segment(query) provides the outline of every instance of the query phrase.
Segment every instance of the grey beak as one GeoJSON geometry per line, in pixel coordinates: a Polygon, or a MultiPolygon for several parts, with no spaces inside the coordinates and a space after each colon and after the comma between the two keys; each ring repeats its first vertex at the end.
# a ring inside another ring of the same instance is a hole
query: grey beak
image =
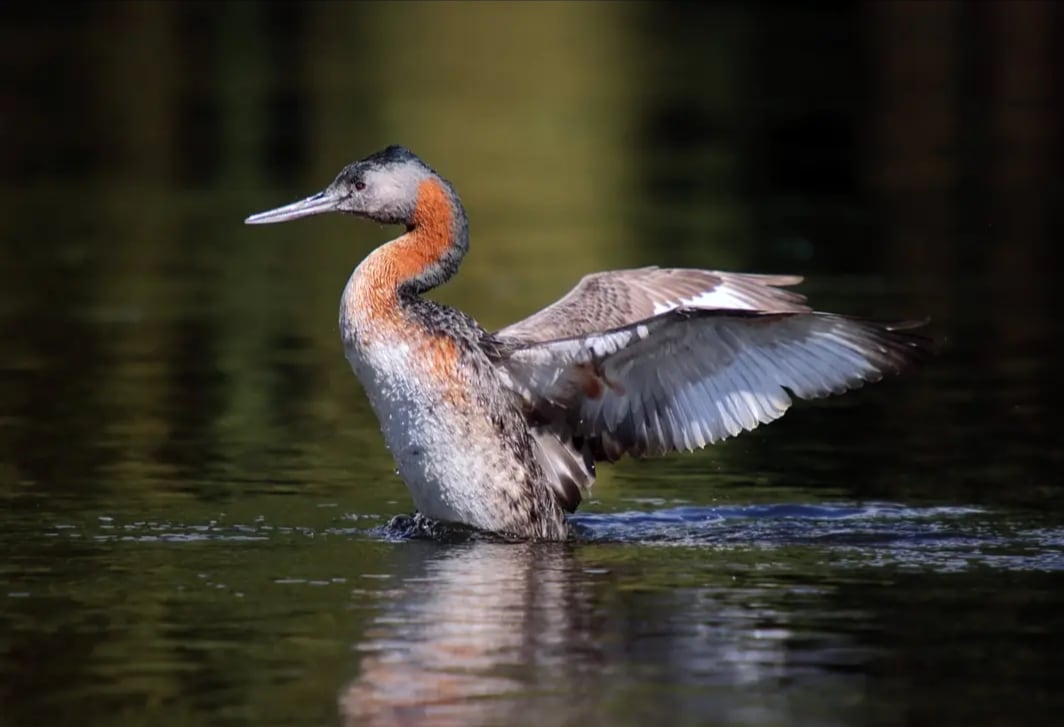
{"type": "Polygon", "coordinates": [[[337,210],[344,197],[338,190],[328,188],[310,197],[278,208],[251,215],[245,219],[245,224],[270,224],[337,210]]]}

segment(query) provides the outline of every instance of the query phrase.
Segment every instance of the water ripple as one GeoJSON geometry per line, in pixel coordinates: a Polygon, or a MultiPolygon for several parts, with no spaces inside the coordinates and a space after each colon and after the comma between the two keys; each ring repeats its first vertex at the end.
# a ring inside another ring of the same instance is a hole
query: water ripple
{"type": "Polygon", "coordinates": [[[589,542],[636,542],[644,544],[711,546],[719,548],[781,549],[796,546],[829,550],[832,562],[843,567],[894,566],[950,571],[979,567],[1013,570],[1064,571],[1064,529],[1022,521],[1018,515],[965,506],[913,507],[890,503],[840,504],[781,504],[709,507],[684,506],[646,511],[580,514],[571,518],[582,540],[589,542]]]}

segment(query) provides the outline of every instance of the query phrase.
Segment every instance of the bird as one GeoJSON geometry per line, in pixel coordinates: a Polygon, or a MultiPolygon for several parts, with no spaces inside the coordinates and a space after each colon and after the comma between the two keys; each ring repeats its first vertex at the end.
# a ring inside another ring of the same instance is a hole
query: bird
{"type": "Polygon", "coordinates": [[[802,277],[652,266],[587,274],[561,299],[511,325],[489,332],[466,313],[422,296],[455,276],[469,248],[469,220],[455,187],[418,156],[402,146],[393,145],[345,166],[324,190],[299,201],[246,217],[246,224],[278,223],[332,211],[403,228],[402,233],[370,252],[352,272],[340,296],[339,327],[345,354],[380,424],[383,437],[416,508],[416,517],[518,540],[562,541],[574,532],[568,517],[589,493],[599,463],[695,450],[780,418],[798,398],[814,399],[844,392],[907,369],[928,355],[931,339],[910,330],[924,322],[889,324],[810,309],[804,296],[790,289],[802,277]]]}

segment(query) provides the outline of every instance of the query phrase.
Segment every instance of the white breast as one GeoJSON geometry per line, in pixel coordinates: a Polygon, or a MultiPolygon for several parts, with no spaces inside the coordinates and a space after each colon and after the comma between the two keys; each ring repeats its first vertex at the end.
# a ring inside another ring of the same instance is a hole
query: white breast
{"type": "Polygon", "coordinates": [[[424,362],[416,343],[401,341],[363,345],[345,340],[347,357],[356,375],[361,381],[379,421],[387,445],[419,511],[432,519],[464,523],[487,529],[496,527],[500,517],[496,496],[502,479],[511,483],[521,480],[520,464],[501,446],[487,414],[468,407],[459,407],[443,392],[433,390],[423,370],[424,362]]]}
{"type": "Polygon", "coordinates": [[[347,359],[361,382],[379,422],[387,445],[419,511],[432,519],[463,523],[487,530],[495,530],[512,515],[503,494],[516,483],[525,481],[524,464],[505,446],[475,393],[480,382],[465,380],[470,373],[460,366],[441,383],[441,372],[428,370],[433,361],[433,337],[400,317],[387,322],[373,319],[367,307],[358,305],[359,269],[355,270],[345,289],[340,308],[340,329],[347,359]]]}

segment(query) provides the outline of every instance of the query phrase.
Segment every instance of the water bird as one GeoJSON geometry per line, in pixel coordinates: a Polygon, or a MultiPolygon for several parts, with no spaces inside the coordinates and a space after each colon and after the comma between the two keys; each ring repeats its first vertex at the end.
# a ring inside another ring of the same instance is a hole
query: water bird
{"type": "Polygon", "coordinates": [[[908,331],[909,325],[890,325],[811,309],[800,294],[787,289],[802,277],[653,267],[588,274],[560,300],[522,320],[491,333],[461,311],[421,296],[454,276],[470,245],[467,215],[454,186],[410,150],[391,146],[344,167],[325,189],[305,199],[248,217],[247,224],[276,223],[332,211],[405,228],[402,234],[372,251],[353,271],[342,293],[338,322],[346,356],[380,422],[383,437],[421,517],[521,539],[562,540],[570,534],[566,513],[574,512],[594,481],[596,463],[697,449],[779,418],[792,404],[792,395],[805,400],[838,394],[905,369],[928,352],[928,339],[908,331]]]}

